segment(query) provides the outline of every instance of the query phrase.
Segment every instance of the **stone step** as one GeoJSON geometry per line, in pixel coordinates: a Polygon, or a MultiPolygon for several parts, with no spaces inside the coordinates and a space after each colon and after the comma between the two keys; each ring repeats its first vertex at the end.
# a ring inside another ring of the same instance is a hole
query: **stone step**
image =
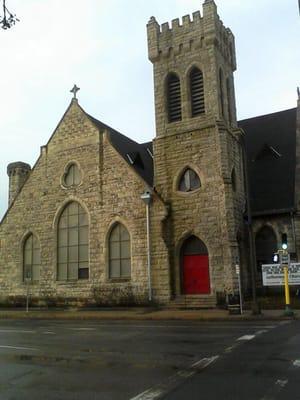
{"type": "Polygon", "coordinates": [[[172,309],[192,309],[211,308],[215,308],[216,306],[216,298],[215,296],[211,296],[191,295],[187,296],[181,295],[183,296],[177,296],[175,299],[171,300],[167,307],[167,308],[172,309]]]}

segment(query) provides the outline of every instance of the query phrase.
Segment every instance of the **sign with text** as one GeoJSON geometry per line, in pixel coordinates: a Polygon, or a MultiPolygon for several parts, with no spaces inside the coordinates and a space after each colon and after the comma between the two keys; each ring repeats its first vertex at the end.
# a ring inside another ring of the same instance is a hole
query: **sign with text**
{"type": "MultiPolygon", "coordinates": [[[[284,285],[284,273],[283,266],[279,264],[262,264],[262,274],[263,286],[280,286],[284,285]]],[[[291,263],[288,269],[289,273],[288,277],[289,281],[289,285],[300,285],[300,263],[291,263]]]]}

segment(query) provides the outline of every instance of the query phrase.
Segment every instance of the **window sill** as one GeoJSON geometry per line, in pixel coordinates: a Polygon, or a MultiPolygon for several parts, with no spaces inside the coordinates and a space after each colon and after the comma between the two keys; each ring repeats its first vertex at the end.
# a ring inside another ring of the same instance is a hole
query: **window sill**
{"type": "Polygon", "coordinates": [[[188,197],[196,194],[200,192],[202,188],[203,191],[203,187],[201,185],[201,187],[191,191],[185,191],[187,192],[183,191],[175,190],[176,195],[184,197],[188,197]]]}
{"type": "Polygon", "coordinates": [[[125,278],[119,277],[121,278],[108,278],[107,281],[109,283],[124,283],[129,282],[131,281],[131,277],[123,277],[125,278]]]}
{"type": "Polygon", "coordinates": [[[58,284],[83,284],[87,282],[90,282],[90,279],[76,279],[72,280],[56,280],[54,281],[58,284]]]}

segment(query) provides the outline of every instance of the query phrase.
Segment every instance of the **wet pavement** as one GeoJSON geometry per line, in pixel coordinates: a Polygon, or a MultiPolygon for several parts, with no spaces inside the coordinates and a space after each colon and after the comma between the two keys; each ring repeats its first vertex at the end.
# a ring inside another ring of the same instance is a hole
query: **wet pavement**
{"type": "MultiPolygon", "coordinates": [[[[262,320],[242,321],[191,321],[187,320],[177,321],[173,320],[165,321],[119,321],[79,320],[75,321],[39,320],[0,320],[0,400],[13,400],[40,399],[93,399],[110,400],[157,399],[181,388],[195,376],[217,366],[224,354],[239,354],[239,350],[248,346],[252,338],[254,343],[257,337],[270,335],[274,337],[289,325],[298,324],[298,321],[272,321],[262,320]]],[[[179,393],[175,399],[192,398],[179,393]]]]}

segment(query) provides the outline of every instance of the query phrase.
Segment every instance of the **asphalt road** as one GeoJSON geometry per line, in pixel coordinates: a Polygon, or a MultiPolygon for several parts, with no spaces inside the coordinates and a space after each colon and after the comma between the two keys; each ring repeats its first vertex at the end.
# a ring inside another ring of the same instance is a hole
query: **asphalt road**
{"type": "Polygon", "coordinates": [[[264,321],[193,322],[187,321],[114,321],[21,321],[1,320],[0,325],[0,400],[54,399],[69,400],[83,399],[124,400],[186,399],[191,400],[203,398],[229,400],[266,400],[294,398],[300,399],[300,355],[300,323],[296,321],[264,321]]]}

